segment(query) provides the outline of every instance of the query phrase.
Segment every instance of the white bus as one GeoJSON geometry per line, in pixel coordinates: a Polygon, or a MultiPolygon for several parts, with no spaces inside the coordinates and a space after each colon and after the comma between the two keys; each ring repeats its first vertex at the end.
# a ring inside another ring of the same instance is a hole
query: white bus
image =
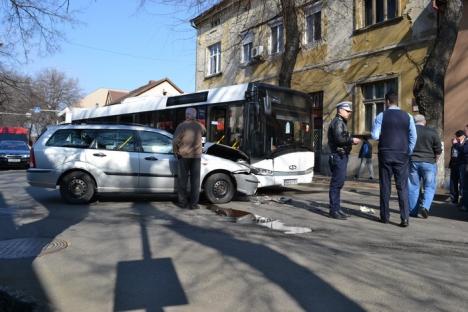
{"type": "Polygon", "coordinates": [[[248,157],[252,169],[259,181],[259,187],[274,186],[285,186],[293,184],[312,182],[314,162],[312,105],[310,97],[306,93],[262,83],[245,83],[206,90],[177,96],[163,97],[152,96],[127,98],[120,104],[88,109],[75,108],[71,110],[66,118],[68,122],[76,123],[83,122],[104,122],[137,123],[173,132],[178,124],[184,120],[186,107],[193,107],[197,109],[197,118],[207,129],[206,141],[223,144],[244,152],[248,157]]]}

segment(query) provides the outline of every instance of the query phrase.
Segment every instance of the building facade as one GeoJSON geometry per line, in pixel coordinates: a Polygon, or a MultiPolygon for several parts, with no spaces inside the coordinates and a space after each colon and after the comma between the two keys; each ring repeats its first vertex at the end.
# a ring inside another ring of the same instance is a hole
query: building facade
{"type": "MultiPolygon", "coordinates": [[[[339,0],[297,1],[298,22],[301,38],[301,48],[294,69],[291,87],[312,94],[315,125],[315,141],[317,154],[321,156],[316,164],[322,171],[327,172],[327,129],[336,112],[335,105],[342,100],[352,100],[354,111],[349,127],[355,136],[369,134],[374,117],[384,109],[384,93],[391,89],[398,93],[402,109],[412,113],[415,109],[412,90],[415,79],[422,68],[429,48],[435,38],[437,17],[428,0],[339,0]]],[[[225,0],[191,20],[197,31],[196,90],[252,81],[260,81],[276,84],[282,55],[287,35],[284,29],[278,0],[260,1],[241,1],[225,0]]],[[[354,170],[357,165],[356,149],[350,163],[349,170],[354,170]]]]}

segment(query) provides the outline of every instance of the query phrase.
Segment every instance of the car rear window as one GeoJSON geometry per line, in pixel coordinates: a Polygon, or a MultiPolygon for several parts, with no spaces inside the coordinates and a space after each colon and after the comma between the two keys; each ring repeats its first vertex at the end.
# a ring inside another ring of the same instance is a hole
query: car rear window
{"type": "Polygon", "coordinates": [[[60,129],[55,132],[51,137],[46,144],[46,146],[65,147],[84,148],[88,148],[94,140],[95,134],[95,130],[81,129],[60,129]]]}

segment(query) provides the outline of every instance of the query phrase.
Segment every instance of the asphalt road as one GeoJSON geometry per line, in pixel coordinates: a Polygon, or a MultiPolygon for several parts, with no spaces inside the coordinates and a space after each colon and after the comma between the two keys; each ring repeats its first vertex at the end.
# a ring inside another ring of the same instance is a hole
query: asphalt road
{"type": "Polygon", "coordinates": [[[8,293],[39,303],[41,311],[309,311],[468,311],[468,214],[443,201],[435,201],[428,219],[411,219],[409,228],[398,228],[399,218],[396,199],[392,197],[392,224],[378,224],[378,190],[375,184],[348,181],[342,195],[343,205],[352,216],[346,221],[327,218],[328,197],[326,179],[318,179],[315,184],[282,190],[268,190],[250,198],[239,198],[228,204],[217,206],[202,205],[202,209],[190,211],[177,208],[168,197],[107,196],[90,205],[72,206],[61,201],[58,191],[27,186],[24,170],[0,171],[0,249],[0,290],[8,289],[8,293]],[[242,210],[262,217],[261,221],[278,220],[287,226],[311,229],[309,233],[289,234],[259,225],[248,215],[231,222],[236,218],[220,215],[233,213],[230,209],[242,210]],[[49,247],[42,252],[35,250],[29,257],[19,258],[38,245],[49,247]]]}

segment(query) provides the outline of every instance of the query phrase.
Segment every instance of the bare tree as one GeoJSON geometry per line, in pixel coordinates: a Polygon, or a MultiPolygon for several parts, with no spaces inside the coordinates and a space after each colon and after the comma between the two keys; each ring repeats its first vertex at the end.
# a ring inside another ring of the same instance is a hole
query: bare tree
{"type": "Polygon", "coordinates": [[[278,85],[286,87],[290,87],[293,73],[299,51],[300,51],[300,33],[298,25],[298,17],[296,9],[297,9],[295,0],[281,0],[281,12],[285,33],[285,51],[282,55],[281,64],[278,80],[278,85]]]}
{"type": "Polygon", "coordinates": [[[31,91],[29,99],[30,105],[33,112],[31,119],[32,123],[39,132],[42,129],[47,125],[57,123],[58,120],[57,113],[66,107],[70,106],[78,101],[82,96],[77,79],[73,79],[67,78],[65,74],[54,69],[47,69],[38,74],[38,76],[31,82],[31,91]]]}
{"type": "Polygon", "coordinates": [[[45,52],[49,53],[54,52],[58,49],[58,44],[63,37],[63,35],[59,30],[63,24],[75,22],[72,17],[72,12],[69,12],[69,0],[56,1],[50,0],[0,0],[1,9],[0,12],[0,21],[2,24],[0,48],[0,57],[3,59],[13,59],[18,60],[21,54],[27,60],[32,48],[34,48],[39,52],[45,52]]]}
{"type": "Polygon", "coordinates": [[[26,61],[33,50],[39,53],[53,53],[58,49],[60,41],[63,39],[63,35],[59,30],[62,25],[74,22],[73,13],[69,11],[69,0],[56,1],[52,0],[0,0],[0,22],[2,26],[0,30],[0,112],[2,112],[1,124],[19,124],[24,123],[25,114],[31,107],[31,82],[29,78],[16,74],[11,68],[17,67],[18,63],[26,61]]]}
{"type": "Polygon", "coordinates": [[[446,71],[455,45],[463,10],[463,0],[432,0],[433,8],[437,10],[438,14],[438,29],[436,39],[424,65],[420,75],[416,79],[413,92],[420,112],[425,115],[429,119],[429,123],[438,130],[442,138],[443,136],[442,132],[444,121],[444,80],[446,71]]]}
{"type": "Polygon", "coordinates": [[[28,121],[28,116],[30,105],[28,104],[28,100],[30,92],[30,79],[11,71],[9,72],[0,72],[0,125],[7,126],[5,125],[14,126],[24,126],[28,121]]]}

